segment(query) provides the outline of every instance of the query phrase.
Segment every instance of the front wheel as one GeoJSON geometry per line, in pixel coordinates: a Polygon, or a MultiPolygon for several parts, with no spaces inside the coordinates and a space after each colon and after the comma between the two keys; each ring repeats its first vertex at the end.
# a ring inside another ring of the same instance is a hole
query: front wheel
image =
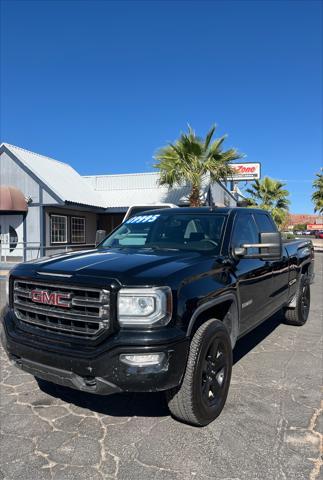
{"type": "Polygon", "coordinates": [[[232,368],[232,352],[230,336],[226,328],[220,320],[212,319],[201,325],[194,335],[191,342],[188,360],[184,377],[181,386],[166,392],[166,396],[169,408],[174,417],[186,423],[196,426],[205,426],[216,418],[221,412],[225,404],[229,388],[232,368]]]}

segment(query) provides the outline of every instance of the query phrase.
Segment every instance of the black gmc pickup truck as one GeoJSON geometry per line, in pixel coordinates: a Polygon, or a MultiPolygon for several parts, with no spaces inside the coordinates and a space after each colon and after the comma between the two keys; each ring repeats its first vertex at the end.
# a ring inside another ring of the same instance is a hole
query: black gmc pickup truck
{"type": "Polygon", "coordinates": [[[229,389],[232,365],[232,350],[237,340],[279,310],[287,323],[302,326],[308,318],[310,305],[310,285],[313,275],[313,249],[310,241],[293,241],[284,245],[271,217],[262,210],[245,208],[213,208],[204,207],[157,210],[139,214],[128,219],[94,249],[45,258],[18,265],[10,274],[8,305],[4,308],[1,332],[2,342],[11,360],[18,367],[44,381],[102,395],[125,391],[138,392],[165,391],[170,411],[175,417],[192,425],[204,426],[217,417],[223,408],[229,389]]]}

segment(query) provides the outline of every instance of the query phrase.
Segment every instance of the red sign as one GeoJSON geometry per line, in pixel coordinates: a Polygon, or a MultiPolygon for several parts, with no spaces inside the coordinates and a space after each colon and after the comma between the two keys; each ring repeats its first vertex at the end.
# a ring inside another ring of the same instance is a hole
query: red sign
{"type": "Polygon", "coordinates": [[[39,303],[49,305],[57,306],[61,307],[70,308],[70,302],[63,301],[70,298],[69,294],[58,293],[54,292],[51,293],[45,290],[32,290],[31,293],[31,300],[36,303],[39,303]]]}
{"type": "Polygon", "coordinates": [[[233,176],[228,178],[228,180],[238,181],[259,179],[260,177],[260,163],[241,163],[237,164],[230,164],[231,168],[235,171],[234,172],[233,176]]]}
{"type": "Polygon", "coordinates": [[[256,171],[256,167],[255,166],[251,166],[239,165],[239,166],[234,168],[235,172],[238,174],[252,173],[253,175],[256,171]]]}

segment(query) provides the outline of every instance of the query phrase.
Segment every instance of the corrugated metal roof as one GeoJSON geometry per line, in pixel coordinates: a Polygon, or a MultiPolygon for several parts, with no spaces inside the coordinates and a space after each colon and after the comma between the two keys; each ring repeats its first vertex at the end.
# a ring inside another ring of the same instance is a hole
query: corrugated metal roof
{"type": "Polygon", "coordinates": [[[2,143],[8,149],[37,177],[54,193],[63,201],[85,205],[101,207],[107,207],[106,203],[102,198],[99,192],[95,191],[84,178],[75,171],[70,165],[53,159],[6,143],[2,143]]]}
{"type": "MultiPolygon", "coordinates": [[[[168,190],[168,187],[159,185],[159,172],[110,175],[86,176],[84,177],[95,190],[97,190],[105,200],[108,207],[113,207],[126,208],[134,204],[172,203],[177,205],[186,203],[191,190],[189,185],[174,187],[168,190]]],[[[208,182],[206,178],[203,187],[203,194],[207,194],[208,182]]]]}
{"type": "MultiPolygon", "coordinates": [[[[4,143],[3,145],[8,149],[55,194],[64,202],[114,209],[125,209],[132,205],[139,204],[172,203],[178,205],[187,203],[191,189],[190,185],[179,186],[171,188],[159,185],[159,172],[152,172],[111,175],[81,176],[68,164],[53,159],[21,148],[16,146],[4,143]]],[[[204,176],[202,188],[202,195],[205,199],[210,185],[209,176],[204,176]]]]}
{"type": "Polygon", "coordinates": [[[158,172],[145,172],[143,173],[117,174],[106,175],[102,175],[86,176],[84,178],[91,183],[94,189],[98,191],[117,190],[125,190],[129,188],[133,189],[136,188],[140,189],[145,188],[158,188],[159,174],[158,172]]]}

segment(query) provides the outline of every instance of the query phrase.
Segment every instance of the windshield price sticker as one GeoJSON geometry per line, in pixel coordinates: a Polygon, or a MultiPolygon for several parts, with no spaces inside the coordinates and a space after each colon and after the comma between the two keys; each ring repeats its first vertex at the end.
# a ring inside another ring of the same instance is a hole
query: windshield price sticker
{"type": "Polygon", "coordinates": [[[124,223],[128,224],[149,223],[155,222],[160,215],[161,214],[157,214],[153,215],[149,215],[137,216],[131,218],[124,223]]]}

